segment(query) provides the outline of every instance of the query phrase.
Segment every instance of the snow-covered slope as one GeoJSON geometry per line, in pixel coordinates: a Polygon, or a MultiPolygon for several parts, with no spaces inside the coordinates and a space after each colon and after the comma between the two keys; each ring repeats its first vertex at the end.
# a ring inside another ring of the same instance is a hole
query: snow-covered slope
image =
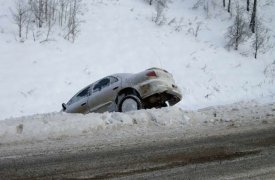
{"type": "MultiPolygon", "coordinates": [[[[256,61],[253,57],[252,52],[248,51],[246,47],[241,47],[240,51],[229,51],[224,48],[225,44],[224,35],[232,20],[227,12],[218,7],[206,16],[203,8],[193,9],[194,1],[173,0],[165,10],[165,23],[161,26],[156,25],[151,19],[157,14],[155,8],[142,0],[83,0],[85,5],[83,12],[81,30],[79,36],[74,44],[68,42],[57,35],[51,38],[56,40],[43,43],[33,42],[31,38],[23,43],[16,41],[16,27],[12,21],[9,8],[12,8],[12,1],[0,0],[0,110],[1,108],[0,119],[19,116],[57,111],[61,110],[61,103],[66,101],[81,88],[109,74],[120,72],[138,72],[148,68],[157,66],[166,69],[172,73],[177,83],[182,90],[184,98],[177,106],[187,109],[194,109],[207,106],[224,104],[255,99],[261,101],[275,101],[274,65],[270,65],[275,61],[273,50],[269,50],[266,54],[260,54],[256,61]],[[196,38],[193,33],[199,23],[201,26],[196,38]],[[268,73],[264,73],[268,65],[269,67],[268,73]]],[[[272,10],[275,5],[261,6],[272,36],[271,40],[274,41],[274,14],[272,10]]]]}

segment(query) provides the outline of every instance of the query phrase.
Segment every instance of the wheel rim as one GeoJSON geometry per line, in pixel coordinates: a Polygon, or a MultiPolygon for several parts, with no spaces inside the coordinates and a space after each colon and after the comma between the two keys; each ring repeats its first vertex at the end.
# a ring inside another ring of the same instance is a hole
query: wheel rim
{"type": "Polygon", "coordinates": [[[131,111],[138,110],[138,104],[134,99],[130,98],[126,99],[125,99],[122,104],[121,109],[122,112],[126,112],[131,111]]]}

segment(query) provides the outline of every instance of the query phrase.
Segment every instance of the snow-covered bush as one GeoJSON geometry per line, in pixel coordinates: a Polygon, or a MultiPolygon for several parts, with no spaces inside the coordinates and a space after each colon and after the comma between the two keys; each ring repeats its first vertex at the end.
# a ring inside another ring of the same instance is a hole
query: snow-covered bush
{"type": "Polygon", "coordinates": [[[158,25],[162,25],[166,22],[166,18],[164,14],[165,7],[166,9],[167,7],[167,0],[158,0],[153,2],[155,3],[156,14],[157,15],[153,16],[152,20],[158,25]]]}

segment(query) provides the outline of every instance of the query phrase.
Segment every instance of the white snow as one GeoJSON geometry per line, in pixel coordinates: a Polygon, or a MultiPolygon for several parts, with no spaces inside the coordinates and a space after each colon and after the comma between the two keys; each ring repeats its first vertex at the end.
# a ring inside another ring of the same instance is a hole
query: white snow
{"type": "Polygon", "coordinates": [[[1,143],[24,142],[28,142],[64,138],[87,135],[97,136],[103,132],[116,131],[120,131],[120,136],[127,134],[133,134],[131,133],[127,133],[128,130],[137,132],[143,134],[146,129],[153,126],[174,127],[180,127],[187,123],[183,110],[173,107],[175,108],[168,108],[161,110],[144,110],[126,113],[102,113],[104,114],[92,113],[87,115],[59,113],[53,113],[29,116],[1,121],[0,122],[0,135],[1,143]]]}
{"type": "Polygon", "coordinates": [[[23,145],[41,143],[58,143],[59,141],[78,144],[87,142],[91,144],[99,143],[103,144],[116,140],[131,141],[131,137],[145,143],[147,136],[154,136],[163,140],[172,136],[191,137],[207,136],[219,133],[225,134],[231,132],[245,131],[247,129],[251,129],[260,128],[266,126],[273,126],[275,121],[275,104],[259,104],[255,102],[244,103],[239,103],[228,106],[211,107],[197,111],[184,111],[180,108],[174,107],[159,109],[143,110],[124,113],[93,113],[85,115],[80,114],[52,113],[21,117],[0,121],[0,143],[1,147],[7,147],[15,145],[23,145]]]}
{"type": "MultiPolygon", "coordinates": [[[[251,51],[245,46],[241,47],[239,51],[225,49],[224,33],[233,20],[227,12],[219,7],[213,8],[207,16],[203,8],[191,9],[196,1],[173,0],[165,11],[166,22],[161,27],[154,24],[152,20],[156,13],[155,8],[142,0],[82,0],[85,4],[82,24],[79,36],[74,44],[66,41],[56,34],[51,35],[54,40],[45,43],[33,42],[32,37],[21,44],[16,38],[16,27],[12,20],[10,10],[13,5],[13,1],[0,0],[0,119],[44,113],[54,117],[51,122],[35,121],[42,118],[39,114],[24,124],[23,134],[31,130],[36,134],[39,132],[46,137],[57,131],[56,126],[60,121],[70,119],[64,123],[64,134],[68,134],[69,130],[74,129],[73,133],[81,133],[83,129],[78,129],[72,121],[79,123],[90,123],[103,124],[112,119],[114,123],[118,123],[123,116],[123,121],[131,125],[132,121],[126,114],[116,119],[116,113],[89,116],[77,115],[61,115],[57,113],[61,108],[61,103],[67,101],[79,90],[85,86],[103,77],[113,73],[135,73],[151,67],[161,67],[172,73],[183,94],[183,100],[176,106],[185,109],[196,109],[209,106],[228,104],[240,101],[248,101],[254,99],[258,101],[274,102],[275,98],[274,71],[274,64],[275,58],[273,49],[269,49],[265,54],[259,54],[259,58],[255,60],[251,51]],[[196,38],[192,33],[200,22],[201,28],[196,38]],[[37,129],[36,123],[45,123],[43,129],[37,129]],[[108,116],[106,120],[102,120],[103,116],[108,116]],[[91,117],[96,119],[89,121],[91,117]],[[60,119],[57,123],[55,119],[60,119]]],[[[262,5],[260,7],[266,25],[270,28],[271,38],[271,43],[274,43],[274,2],[270,6],[262,5]]],[[[7,121],[5,133],[14,133],[14,124],[10,130],[7,121]]],[[[145,111],[138,116],[147,116],[145,111]]],[[[175,108],[176,113],[182,112],[175,108]]],[[[221,6],[222,1],[216,5],[221,6]]]]}

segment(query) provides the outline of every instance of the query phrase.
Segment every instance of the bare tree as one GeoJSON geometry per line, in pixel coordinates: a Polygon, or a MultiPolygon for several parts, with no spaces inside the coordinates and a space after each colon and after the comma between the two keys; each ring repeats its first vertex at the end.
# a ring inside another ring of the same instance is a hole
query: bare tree
{"type": "Polygon", "coordinates": [[[32,28],[32,23],[31,23],[33,18],[32,15],[31,11],[29,9],[26,13],[27,18],[25,26],[25,38],[28,39],[28,36],[30,28],[32,28]]]}
{"type": "Polygon", "coordinates": [[[210,17],[209,8],[209,1],[208,0],[204,2],[204,4],[203,8],[206,14],[206,17],[209,18],[210,17]]]}
{"type": "Polygon", "coordinates": [[[223,0],[223,6],[225,9],[226,4],[225,6],[225,0],[223,0]]]}
{"type": "Polygon", "coordinates": [[[264,27],[262,23],[260,22],[262,21],[257,20],[255,26],[255,32],[253,37],[252,46],[253,50],[254,48],[254,56],[256,60],[258,53],[258,51],[262,50],[263,52],[266,46],[267,48],[267,44],[269,40],[268,31],[268,29],[264,27]]]}
{"type": "Polygon", "coordinates": [[[59,4],[60,8],[59,13],[59,24],[62,28],[63,24],[64,19],[65,21],[64,15],[65,17],[65,12],[67,8],[68,2],[67,0],[59,0],[59,4]]]}
{"type": "Polygon", "coordinates": [[[201,30],[200,26],[201,27],[202,22],[198,22],[194,33],[194,36],[197,37],[200,30],[201,30]]]}
{"type": "Polygon", "coordinates": [[[250,6],[249,8],[250,4],[250,0],[247,0],[247,10],[248,12],[250,10],[250,6]]]}
{"type": "Polygon", "coordinates": [[[35,17],[34,21],[36,22],[38,27],[41,28],[43,23],[43,19],[42,18],[44,17],[42,17],[44,9],[43,11],[43,4],[42,0],[30,0],[29,3],[31,7],[31,10],[35,17]]]}
{"type": "Polygon", "coordinates": [[[15,23],[18,27],[18,35],[20,39],[22,37],[22,33],[23,27],[28,19],[27,12],[28,12],[28,8],[25,3],[25,1],[21,0],[17,0],[15,3],[15,10],[11,10],[12,16],[15,23]]]}
{"type": "Polygon", "coordinates": [[[243,42],[245,42],[244,41],[248,34],[247,31],[246,24],[243,17],[241,8],[240,8],[238,4],[236,6],[236,16],[233,25],[228,28],[228,33],[227,31],[226,38],[228,39],[227,48],[234,47],[235,50],[238,50],[239,44],[243,42]]]}
{"type": "Polygon", "coordinates": [[[250,26],[250,30],[251,28],[252,33],[255,33],[255,29],[256,19],[257,3],[257,0],[254,0],[253,9],[251,17],[250,26]]]}
{"type": "Polygon", "coordinates": [[[231,0],[229,0],[228,3],[228,7],[227,10],[229,14],[231,10],[231,0]]]}
{"type": "Polygon", "coordinates": [[[54,13],[53,13],[55,10],[55,5],[56,5],[55,1],[49,1],[48,3],[48,0],[46,0],[45,7],[47,4],[47,10],[44,11],[48,13],[46,15],[45,13],[45,18],[47,22],[47,30],[48,28],[46,38],[44,41],[48,41],[49,37],[49,36],[56,21],[56,19],[54,17],[54,13]]]}
{"type": "Polygon", "coordinates": [[[43,0],[39,0],[39,5],[38,10],[39,8],[38,13],[38,20],[39,28],[41,28],[43,23],[43,11],[44,11],[43,7],[44,5],[43,0]]]}
{"type": "Polygon", "coordinates": [[[149,0],[149,4],[152,5],[153,0],[149,0]]]}
{"type": "Polygon", "coordinates": [[[48,3],[49,1],[48,0],[44,0],[44,15],[46,23],[48,20],[48,14],[49,16],[48,11],[48,3]]]}
{"type": "Polygon", "coordinates": [[[69,16],[67,26],[67,31],[68,29],[66,36],[65,34],[65,39],[72,40],[74,43],[77,34],[79,33],[79,29],[80,23],[79,19],[77,18],[77,14],[80,13],[81,9],[80,8],[80,4],[81,0],[72,0],[68,3],[70,3],[69,7],[69,16]]]}

